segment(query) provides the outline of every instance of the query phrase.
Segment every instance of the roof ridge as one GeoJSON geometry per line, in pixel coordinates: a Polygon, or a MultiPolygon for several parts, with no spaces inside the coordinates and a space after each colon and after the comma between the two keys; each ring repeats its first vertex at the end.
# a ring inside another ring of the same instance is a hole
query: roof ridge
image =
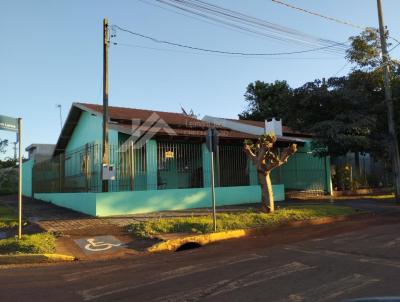
{"type": "MultiPolygon", "coordinates": [[[[130,107],[116,106],[110,106],[109,104],[109,108],[125,109],[132,110],[138,110],[150,112],[159,112],[164,113],[181,115],[182,116],[192,118],[198,120],[198,119],[184,114],[182,113],[167,111],[158,110],[150,109],[134,108],[130,107]]],[[[88,105],[97,106],[103,107],[102,106],[101,104],[88,103],[76,102],[76,104],[79,104],[84,106],[88,105]]]]}

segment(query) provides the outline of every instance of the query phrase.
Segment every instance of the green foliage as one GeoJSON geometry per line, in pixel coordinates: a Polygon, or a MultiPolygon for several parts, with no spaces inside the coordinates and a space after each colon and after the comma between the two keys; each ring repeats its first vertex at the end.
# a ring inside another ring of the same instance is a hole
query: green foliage
{"type": "Polygon", "coordinates": [[[40,234],[27,235],[23,235],[21,239],[11,238],[0,240],[0,254],[11,254],[24,253],[33,254],[50,253],[54,253],[56,249],[55,246],[55,237],[48,233],[38,233],[40,234]]]}
{"type": "Polygon", "coordinates": [[[15,211],[12,208],[5,206],[0,205],[0,229],[3,228],[10,228],[15,227],[18,225],[17,218],[15,211]]]}
{"type": "Polygon", "coordinates": [[[372,68],[377,68],[380,64],[380,38],[378,30],[373,28],[368,28],[359,35],[350,37],[351,47],[347,51],[346,57],[350,62],[355,63],[359,66],[365,68],[365,67],[372,68]]]}
{"type": "Polygon", "coordinates": [[[17,160],[11,159],[12,158],[7,158],[3,160],[0,160],[0,169],[7,168],[12,168],[17,167],[17,160]]]}
{"type": "Polygon", "coordinates": [[[337,168],[335,174],[332,179],[334,189],[337,190],[352,190],[353,186],[351,178],[351,165],[345,165],[337,168]]]}
{"type": "Polygon", "coordinates": [[[6,151],[6,147],[8,146],[8,140],[2,140],[0,137],[0,154],[3,153],[7,152],[6,151]]]}
{"type": "MultiPolygon", "coordinates": [[[[356,66],[347,76],[312,81],[292,90],[285,81],[277,81],[273,83],[256,82],[248,85],[245,97],[249,107],[238,117],[246,119],[264,120],[269,117],[280,117],[287,126],[299,131],[314,134],[314,147],[317,155],[341,156],[349,152],[369,153],[375,158],[388,161],[389,155],[389,138],[387,134],[387,109],[384,101],[383,68],[381,68],[380,45],[379,35],[376,29],[369,28],[358,35],[350,38],[351,46],[347,52],[346,58],[356,66]]],[[[393,94],[397,129],[400,134],[400,65],[392,61],[391,66],[393,94]]]]}
{"type": "MultiPolygon", "coordinates": [[[[269,214],[258,212],[249,211],[230,214],[223,213],[217,215],[217,227],[218,231],[239,229],[252,227],[269,226],[276,226],[287,222],[305,220],[324,217],[346,215],[354,213],[353,209],[344,206],[322,205],[314,206],[295,206],[279,209],[273,213],[269,214]]],[[[144,238],[153,237],[157,234],[168,233],[208,233],[213,232],[212,216],[206,216],[204,217],[162,218],[134,224],[128,225],[128,231],[140,238],[144,238]]]]}
{"type": "Polygon", "coordinates": [[[4,169],[0,169],[0,195],[6,195],[13,194],[17,193],[18,189],[18,170],[15,168],[2,168],[4,169]]]}
{"type": "Polygon", "coordinates": [[[266,83],[261,81],[257,81],[248,85],[245,95],[245,99],[248,103],[248,108],[239,115],[240,119],[247,119],[264,121],[266,118],[275,117],[286,119],[290,102],[292,98],[292,90],[286,81],[276,81],[273,83],[266,83]]]}

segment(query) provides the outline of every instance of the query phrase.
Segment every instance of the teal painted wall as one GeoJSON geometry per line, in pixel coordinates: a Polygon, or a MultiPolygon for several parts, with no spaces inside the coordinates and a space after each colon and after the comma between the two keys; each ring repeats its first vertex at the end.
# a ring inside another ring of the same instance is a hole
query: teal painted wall
{"type": "MultiPolygon", "coordinates": [[[[96,216],[106,216],[153,212],[167,210],[177,210],[208,207],[211,207],[211,192],[209,188],[195,188],[193,189],[179,189],[129,192],[101,193],[97,193],[96,212],[96,216]]],[[[245,186],[241,187],[216,187],[216,202],[217,206],[242,204],[251,203],[259,203],[261,198],[261,191],[260,186],[245,186]]],[[[276,201],[282,201],[285,197],[283,185],[274,185],[273,190],[276,201]]]]}
{"type": "Polygon", "coordinates": [[[304,147],[299,147],[297,153],[290,157],[287,163],[280,167],[275,169],[271,173],[271,178],[273,183],[281,183],[285,185],[285,189],[287,189],[317,191],[324,191],[329,193],[331,189],[330,182],[331,182],[330,175],[330,158],[314,156],[311,152],[311,143],[307,142],[304,147]]]}
{"type": "Polygon", "coordinates": [[[90,113],[83,111],[71,137],[66,148],[66,152],[69,152],[75,149],[83,147],[85,144],[95,142],[101,142],[102,138],[102,121],[101,117],[91,115],[90,113]]]}
{"type": "MultiPolygon", "coordinates": [[[[101,146],[102,142],[102,130],[103,122],[101,116],[93,115],[83,110],[80,118],[71,136],[66,148],[66,154],[73,151],[77,149],[83,148],[86,144],[95,143],[99,144],[99,151],[96,155],[95,162],[101,163],[102,150],[101,146]]],[[[76,171],[80,171],[81,167],[81,162],[78,160],[73,161],[73,160],[67,158],[65,162],[65,176],[76,174],[76,171]]],[[[111,129],[109,131],[109,144],[111,145],[118,146],[118,131],[111,129]]],[[[111,182],[108,188],[111,192],[113,188],[111,182]]],[[[101,171],[101,165],[99,165],[99,171],[101,171]]],[[[118,160],[116,157],[116,163],[118,160]]]]}
{"type": "Polygon", "coordinates": [[[56,205],[74,210],[83,213],[94,216],[96,216],[96,193],[35,193],[34,195],[35,199],[41,200],[43,201],[50,202],[56,205]]]}
{"type": "Polygon", "coordinates": [[[27,197],[32,197],[32,173],[34,162],[34,160],[32,159],[23,163],[22,168],[23,172],[21,173],[23,174],[22,181],[23,190],[22,194],[27,197]]]}
{"type": "MultiPolygon", "coordinates": [[[[66,153],[78,148],[82,148],[85,144],[97,142],[97,143],[101,144],[102,140],[102,127],[103,123],[102,121],[102,117],[93,115],[85,111],[83,111],[80,118],[78,123],[75,128],[66,148],[66,153]]],[[[111,129],[109,131],[109,141],[110,145],[118,145],[118,131],[111,129]]]]}
{"type": "MultiPolygon", "coordinates": [[[[193,189],[183,189],[140,191],[114,192],[106,193],[36,193],[34,198],[53,203],[57,205],[95,216],[106,216],[153,212],[164,210],[175,210],[208,207],[211,205],[211,193],[209,188],[197,188],[193,189]]],[[[251,203],[256,203],[260,202],[261,194],[261,190],[259,186],[244,186],[242,187],[220,187],[216,188],[216,200],[217,206],[251,203]]],[[[273,190],[276,201],[284,200],[284,185],[274,185],[273,190]]]]}

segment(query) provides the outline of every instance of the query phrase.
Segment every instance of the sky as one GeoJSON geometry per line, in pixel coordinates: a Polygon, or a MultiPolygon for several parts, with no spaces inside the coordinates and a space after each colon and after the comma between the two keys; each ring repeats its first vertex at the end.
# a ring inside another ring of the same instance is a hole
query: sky
{"type": "MultiPolygon", "coordinates": [[[[58,104],[62,105],[62,116],[64,121],[73,102],[102,103],[102,19],[108,17],[109,23],[157,38],[198,47],[236,52],[284,52],[304,49],[302,45],[278,43],[273,39],[252,35],[211,23],[189,15],[178,14],[176,10],[154,0],[128,0],[124,1],[80,0],[0,0],[0,35],[2,39],[0,50],[0,115],[24,118],[24,147],[34,143],[56,143],[61,130],[58,104]]],[[[180,112],[182,107],[202,116],[209,115],[234,118],[246,108],[244,94],[248,84],[257,80],[272,82],[276,80],[285,80],[293,87],[297,87],[309,81],[320,78],[346,74],[350,68],[343,55],[333,55],[322,52],[312,52],[300,55],[287,55],[261,58],[206,54],[162,45],[118,31],[114,41],[121,44],[109,46],[109,105],[167,111],[180,112]]],[[[266,0],[206,0],[209,2],[315,36],[340,42],[348,41],[348,37],[359,33],[359,29],[312,16],[266,0]]],[[[357,25],[378,27],[376,0],[284,0],[288,3],[329,16],[349,21],[357,25]]],[[[400,38],[399,0],[382,0],[385,20],[391,36],[400,38]]],[[[0,131],[0,138],[15,141],[15,133],[0,131]]],[[[390,54],[399,59],[400,46],[390,54]]],[[[0,157],[11,156],[13,152],[11,145],[6,154],[0,157]]]]}

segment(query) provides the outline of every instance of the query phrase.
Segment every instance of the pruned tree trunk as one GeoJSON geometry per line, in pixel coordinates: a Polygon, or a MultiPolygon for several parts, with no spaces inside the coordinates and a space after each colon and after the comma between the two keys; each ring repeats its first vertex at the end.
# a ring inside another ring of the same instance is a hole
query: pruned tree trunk
{"type": "Polygon", "coordinates": [[[259,171],[258,174],[259,181],[262,191],[262,211],[267,212],[274,212],[275,209],[274,204],[274,199],[271,180],[270,177],[270,173],[268,172],[259,171]]]}
{"type": "Polygon", "coordinates": [[[292,144],[281,152],[277,152],[274,148],[274,145],[277,140],[276,135],[266,134],[259,138],[257,143],[255,145],[252,141],[246,140],[245,143],[244,150],[257,169],[258,178],[262,193],[262,210],[265,212],[274,212],[275,209],[274,204],[274,199],[270,174],[271,171],[287,162],[290,156],[294,154],[297,150],[297,144],[292,144]]]}

